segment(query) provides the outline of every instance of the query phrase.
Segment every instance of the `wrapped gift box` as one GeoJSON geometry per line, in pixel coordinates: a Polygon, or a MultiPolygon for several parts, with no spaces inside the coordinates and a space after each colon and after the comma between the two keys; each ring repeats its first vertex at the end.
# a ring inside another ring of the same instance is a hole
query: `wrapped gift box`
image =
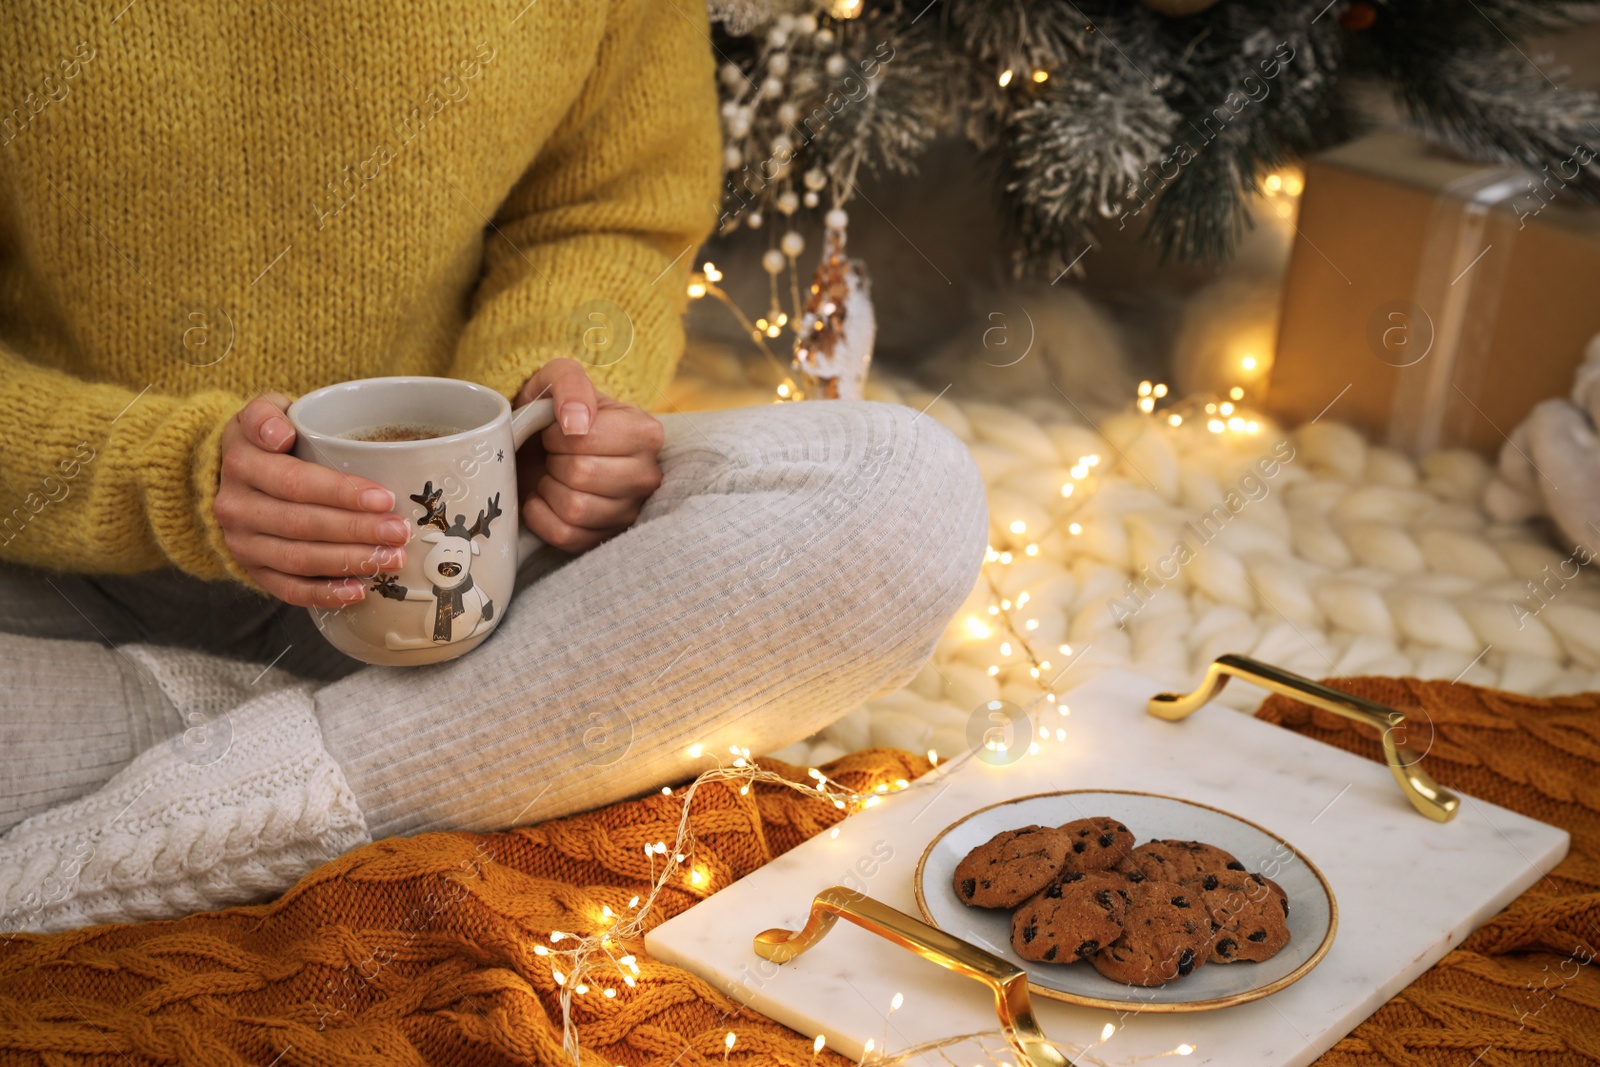
{"type": "Polygon", "coordinates": [[[1586,341],[1600,330],[1600,302],[1594,295],[1600,276],[1600,209],[1576,204],[1562,186],[1597,149],[1583,145],[1536,173],[1460,161],[1404,134],[1383,131],[1311,159],[1284,294],[1277,353],[1265,402],[1270,412],[1293,424],[1323,413],[1367,431],[1375,440],[1418,454],[1440,447],[1465,446],[1492,453],[1539,400],[1568,393],[1586,341]]]}

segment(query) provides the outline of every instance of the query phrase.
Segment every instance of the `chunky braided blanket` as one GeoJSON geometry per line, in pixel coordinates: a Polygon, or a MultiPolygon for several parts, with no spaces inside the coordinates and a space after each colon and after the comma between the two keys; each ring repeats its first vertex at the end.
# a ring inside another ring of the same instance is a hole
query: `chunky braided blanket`
{"type": "MultiPolygon", "coordinates": [[[[1533,522],[1497,522],[1480,503],[1492,471],[1482,458],[1465,451],[1440,451],[1417,460],[1371,443],[1338,420],[1337,404],[1322,420],[1289,433],[1259,416],[1257,433],[1210,432],[1207,416],[1193,412],[1176,427],[1160,416],[1075,402],[1043,376],[1020,382],[1026,362],[998,377],[982,350],[921,384],[878,371],[868,383],[867,397],[924,409],[968,443],[988,488],[992,545],[1014,559],[986,567],[995,589],[982,578],[922,672],[905,689],[867,702],[809,742],[775,754],[792,762],[818,763],[870,745],[946,753],[960,751],[971,711],[998,697],[1027,708],[1041,693],[1030,672],[1035,659],[1054,663],[1046,677],[1072,663],[1071,685],[1104,667],[1129,667],[1177,690],[1191,687],[1218,653],[1244,653],[1308,676],[1403,676],[1457,680],[1539,696],[1600,690],[1600,578],[1586,556],[1559,549],[1547,529],[1533,522]],[[1002,629],[988,610],[1000,598],[1022,601],[1012,615],[1018,636],[1002,629]],[[1085,455],[1100,458],[1088,469],[1076,467],[1085,455]],[[1183,541],[1193,559],[1173,551],[1183,541]]],[[[692,346],[669,388],[671,406],[684,411],[770,402],[766,365],[704,344],[692,346]]],[[[1248,711],[1254,698],[1244,687],[1223,690],[1219,702],[1248,711]]]]}
{"type": "MultiPolygon", "coordinates": [[[[311,873],[275,903],[132,926],[104,926],[54,935],[20,935],[0,944],[0,1062],[53,1064],[513,1064],[562,1062],[561,1008],[550,962],[533,950],[554,930],[594,932],[608,908],[622,914],[651,876],[643,845],[674,836],[681,808],[677,797],[654,796],[506,834],[439,833],[373,843],[311,873]]],[[[1337,685],[1379,700],[1426,710],[1436,729],[1428,766],[1443,783],[1570,829],[1573,852],[1548,877],[1323,1056],[1328,1067],[1600,1064],[1600,979],[1589,964],[1600,942],[1600,695],[1536,700],[1460,685],[1360,678],[1337,685]]],[[[810,1039],[745,1010],[682,970],[639,957],[637,982],[572,998],[587,1064],[843,1064],[826,1051],[814,1062],[810,1039]]],[[[691,812],[707,882],[665,890],[653,915],[662,921],[838,820],[836,809],[791,791],[758,786],[747,796],[721,784],[701,789],[691,812]]],[[[877,749],[839,759],[827,773],[856,790],[926,771],[927,762],[904,753],[877,749]]],[[[1344,723],[1274,697],[1262,716],[1354,751],[1376,754],[1377,742],[1344,723]]],[[[766,764],[798,779],[799,770],[766,764]]]]}

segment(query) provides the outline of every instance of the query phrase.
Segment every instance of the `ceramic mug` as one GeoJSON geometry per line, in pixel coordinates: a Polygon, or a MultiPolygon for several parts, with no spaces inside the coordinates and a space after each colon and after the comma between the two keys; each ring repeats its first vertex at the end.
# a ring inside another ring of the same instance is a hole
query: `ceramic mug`
{"type": "Polygon", "coordinates": [[[471,651],[491,633],[508,607],[518,566],[542,543],[521,524],[514,453],[526,440],[554,422],[553,403],[545,398],[513,411],[505,397],[483,385],[455,379],[417,376],[362,379],[329,386],[299,397],[287,411],[296,434],[293,456],[376,482],[394,493],[395,512],[414,527],[404,565],[395,571],[369,567],[359,575],[367,587],[366,597],[338,609],[309,609],[321,633],[343,653],[373,665],[418,665],[446,661],[471,651]]]}

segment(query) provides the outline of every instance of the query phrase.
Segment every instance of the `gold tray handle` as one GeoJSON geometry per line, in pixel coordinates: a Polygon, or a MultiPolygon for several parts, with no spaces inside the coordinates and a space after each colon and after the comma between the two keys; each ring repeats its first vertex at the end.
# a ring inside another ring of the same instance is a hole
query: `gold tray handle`
{"type": "Polygon", "coordinates": [[[1271,691],[1379,729],[1388,766],[1410,803],[1422,814],[1438,822],[1450,822],[1459,808],[1459,797],[1437,784],[1421,767],[1421,756],[1406,744],[1401,729],[1406,720],[1405,714],[1375,702],[1341,692],[1290,672],[1242,655],[1226,654],[1218,657],[1210,666],[1200,687],[1188,694],[1161,693],[1148,700],[1148,713],[1169,721],[1180,721],[1214,698],[1223,689],[1231,675],[1271,691]]]}
{"type": "Polygon", "coordinates": [[[999,1022],[1007,1040],[1025,1063],[1038,1067],[1068,1067],[1069,1061],[1041,1032],[1032,1011],[1026,972],[1005,960],[856,891],[838,885],[820,892],[814,899],[805,927],[797,932],[775,927],[755,936],[754,951],[763,958],[782,965],[817,944],[840,917],[946,968],[987,984],[993,992],[999,1022]]]}

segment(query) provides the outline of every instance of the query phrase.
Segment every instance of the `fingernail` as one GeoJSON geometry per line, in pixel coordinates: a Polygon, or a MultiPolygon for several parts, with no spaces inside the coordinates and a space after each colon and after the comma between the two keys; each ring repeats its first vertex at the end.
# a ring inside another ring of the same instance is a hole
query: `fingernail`
{"type": "Polygon", "coordinates": [[[348,604],[364,599],[366,592],[364,584],[357,580],[346,580],[336,585],[334,592],[339,599],[348,604]]]}
{"type": "Polygon", "coordinates": [[[386,541],[402,544],[408,540],[408,527],[403,520],[391,517],[380,522],[378,529],[381,538],[386,541]]]}
{"type": "Polygon", "coordinates": [[[563,432],[570,436],[584,435],[589,432],[591,419],[587,407],[580,402],[573,402],[563,403],[561,411],[561,424],[563,432]]]}
{"type": "Polygon", "coordinates": [[[403,565],[405,557],[405,549],[398,547],[386,547],[380,546],[375,548],[373,555],[373,561],[377,566],[387,568],[399,567],[403,565]]]}
{"type": "Polygon", "coordinates": [[[394,495],[389,490],[378,488],[370,488],[360,492],[359,501],[363,508],[374,511],[387,511],[392,509],[394,505],[394,495]]]}
{"type": "Polygon", "coordinates": [[[278,449],[293,436],[293,429],[284,419],[275,417],[267,419],[261,426],[260,435],[262,439],[270,448],[278,449]]]}

